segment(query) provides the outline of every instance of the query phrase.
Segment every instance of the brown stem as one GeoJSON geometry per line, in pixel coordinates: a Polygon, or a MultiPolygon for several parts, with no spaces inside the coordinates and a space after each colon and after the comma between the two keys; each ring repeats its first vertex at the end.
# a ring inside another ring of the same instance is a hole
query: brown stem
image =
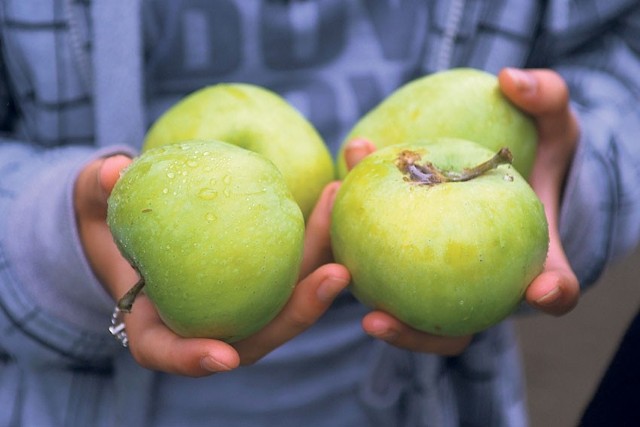
{"type": "Polygon", "coordinates": [[[129,313],[131,312],[132,306],[137,296],[143,288],[145,284],[144,278],[141,277],[135,285],[121,297],[118,301],[117,306],[122,312],[129,313]]]}
{"type": "Polygon", "coordinates": [[[512,155],[509,149],[505,147],[499,150],[492,158],[472,168],[465,168],[460,172],[445,170],[439,168],[431,162],[426,162],[423,164],[416,163],[421,160],[421,156],[417,152],[406,150],[401,152],[396,160],[396,165],[400,171],[407,175],[406,180],[425,185],[433,185],[445,182],[461,182],[470,180],[498,167],[500,164],[512,164],[512,155]]]}

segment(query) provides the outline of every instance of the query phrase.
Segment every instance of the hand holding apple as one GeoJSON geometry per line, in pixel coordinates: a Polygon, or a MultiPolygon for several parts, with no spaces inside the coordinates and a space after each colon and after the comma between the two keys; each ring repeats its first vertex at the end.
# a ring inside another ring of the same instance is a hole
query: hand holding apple
{"type": "MultiPolygon", "coordinates": [[[[539,136],[539,143],[533,172],[530,178],[530,182],[544,205],[549,224],[550,246],[544,271],[536,277],[526,291],[526,300],[535,307],[553,314],[563,314],[571,310],[577,302],[579,291],[578,282],[564,254],[558,232],[558,218],[561,189],[576,146],[578,131],[577,122],[569,107],[567,89],[560,76],[548,70],[534,70],[524,75],[516,70],[504,70],[499,76],[501,89],[510,101],[533,117],[539,136]]],[[[470,341],[470,337],[445,337],[430,335],[413,329],[387,313],[375,311],[363,318],[363,327],[370,334],[396,345],[418,351],[434,352],[442,354],[452,354],[463,350],[470,341]]],[[[375,150],[373,143],[365,139],[355,139],[344,145],[345,166],[350,169],[364,157],[375,150]]]]}
{"type": "MultiPolygon", "coordinates": [[[[131,339],[139,332],[144,337],[154,330],[163,337],[189,341],[217,342],[217,349],[238,349],[219,358],[199,358],[203,369],[223,370],[241,363],[251,363],[311,325],[348,281],[348,274],[341,265],[323,265],[331,259],[328,231],[332,186],[328,185],[318,209],[311,211],[323,188],[333,177],[333,165],[327,149],[311,124],[281,97],[261,87],[245,84],[223,84],[201,89],[186,97],[157,120],[147,134],[141,156],[128,166],[120,179],[103,172],[97,175],[103,178],[101,197],[110,193],[106,219],[119,251],[135,269],[141,280],[133,279],[129,266],[126,283],[121,276],[102,281],[118,300],[118,308],[128,313],[136,305],[127,322],[131,350],[142,365],[189,374],[191,365],[173,365],[175,350],[148,352],[155,342],[131,339]],[[130,290],[122,290],[122,283],[135,284],[130,290]],[[303,280],[295,287],[296,278],[303,280]]],[[[95,269],[109,274],[112,270],[89,240],[91,233],[86,233],[89,259],[95,269]]],[[[104,206],[101,202],[97,229],[104,229],[104,206]]],[[[111,262],[119,258],[112,253],[111,262]]],[[[85,222],[79,213],[79,224],[85,222]]]]}
{"type": "Polygon", "coordinates": [[[533,117],[539,136],[538,147],[530,183],[543,203],[549,224],[550,244],[545,270],[532,282],[527,291],[526,298],[531,305],[545,312],[556,315],[565,314],[573,309],[578,302],[580,291],[578,280],[569,263],[560,241],[559,228],[559,212],[564,182],[576,149],[579,135],[579,125],[575,116],[570,107],[568,89],[561,76],[552,70],[542,69],[531,70],[503,69],[498,77],[502,91],[513,103],[533,117]]]}
{"type": "MultiPolygon", "coordinates": [[[[183,338],[174,333],[163,323],[151,301],[144,295],[137,296],[135,309],[125,319],[129,340],[129,348],[137,362],[146,368],[190,376],[202,376],[233,369],[240,365],[253,363],[271,351],[297,335],[315,322],[330,305],[333,300],[347,285],[350,279],[349,274],[344,267],[336,264],[327,264],[326,243],[328,239],[328,223],[335,184],[330,184],[322,194],[308,221],[306,233],[304,254],[299,281],[290,299],[278,315],[259,332],[232,345],[218,340],[195,338],[183,338]]],[[[77,179],[75,189],[75,207],[80,237],[92,268],[109,293],[116,299],[126,293],[138,277],[136,272],[122,256],[116,246],[106,223],[107,209],[107,199],[121,172],[132,160],[124,156],[116,156],[95,161],[87,166],[77,179]]]]}
{"type": "Polygon", "coordinates": [[[142,277],[140,283],[119,302],[120,309],[129,312],[141,287],[156,306],[161,317],[170,328],[184,337],[214,338],[234,342],[253,334],[271,320],[288,300],[296,281],[302,256],[304,229],[304,218],[282,175],[273,163],[261,155],[232,144],[208,141],[189,141],[161,146],[146,151],[129,166],[115,185],[109,198],[107,221],[118,247],[142,277]]]}
{"type": "Polygon", "coordinates": [[[542,205],[524,178],[511,166],[512,156],[506,147],[495,153],[475,142],[450,138],[436,138],[384,147],[366,157],[347,175],[337,195],[332,214],[332,243],[336,260],[348,267],[353,279],[351,289],[357,298],[368,306],[387,312],[417,329],[437,335],[461,336],[480,332],[502,320],[518,307],[528,284],[541,272],[548,248],[547,223],[542,205]]]}

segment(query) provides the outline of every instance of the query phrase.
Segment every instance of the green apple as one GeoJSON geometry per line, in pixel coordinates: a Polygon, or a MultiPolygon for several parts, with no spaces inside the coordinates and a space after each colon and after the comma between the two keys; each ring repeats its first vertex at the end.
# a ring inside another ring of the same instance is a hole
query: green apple
{"type": "Polygon", "coordinates": [[[411,81],[398,89],[362,118],[349,133],[344,142],[338,158],[338,175],[343,178],[347,171],[343,154],[345,143],[356,137],[368,139],[380,148],[393,144],[410,142],[418,139],[444,137],[464,139],[477,142],[494,151],[507,146],[513,154],[513,165],[524,177],[528,177],[532,168],[537,142],[537,132],[531,117],[519,110],[503,96],[495,76],[484,71],[468,68],[457,68],[436,73],[411,81]]]}
{"type": "Polygon", "coordinates": [[[316,129],[287,101],[272,91],[255,85],[238,83],[229,83],[205,87],[188,95],[158,118],[149,130],[144,141],[143,150],[167,144],[196,139],[224,141],[261,154],[273,162],[282,173],[294,197],[306,218],[310,213],[325,185],[335,178],[335,172],[332,157],[316,129]]]}
{"type": "Polygon", "coordinates": [[[348,174],[337,194],[332,213],[331,239],[336,261],[345,265],[352,274],[351,288],[355,296],[365,304],[387,312],[417,329],[438,335],[457,336],[471,334],[487,328],[508,316],[519,304],[527,285],[542,271],[548,248],[548,229],[543,206],[524,178],[511,165],[510,151],[505,148],[494,154],[486,148],[470,141],[438,138],[425,143],[399,144],[381,149],[366,157],[348,174]]]}
{"type": "MultiPolygon", "coordinates": [[[[297,280],[303,245],[304,219],[281,174],[273,163],[257,153],[226,143],[211,141],[191,141],[150,149],[134,160],[117,182],[108,201],[108,223],[119,249],[139,273],[146,293],[155,305],[163,321],[178,334],[187,337],[204,337],[221,339],[230,342],[239,340],[259,330],[277,314],[289,298],[297,280]]],[[[119,304],[123,310],[129,310],[140,284],[119,304]]]]}

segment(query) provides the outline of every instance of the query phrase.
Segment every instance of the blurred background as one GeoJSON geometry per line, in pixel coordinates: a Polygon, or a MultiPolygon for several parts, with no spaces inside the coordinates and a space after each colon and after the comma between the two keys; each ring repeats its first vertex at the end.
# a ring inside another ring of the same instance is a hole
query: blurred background
{"type": "Polygon", "coordinates": [[[542,315],[532,315],[517,319],[517,327],[522,348],[527,379],[528,396],[531,416],[531,427],[569,427],[576,426],[582,412],[590,399],[626,328],[640,306],[640,248],[630,256],[619,261],[607,270],[599,282],[584,293],[578,306],[568,315],[558,318],[542,315]]]}

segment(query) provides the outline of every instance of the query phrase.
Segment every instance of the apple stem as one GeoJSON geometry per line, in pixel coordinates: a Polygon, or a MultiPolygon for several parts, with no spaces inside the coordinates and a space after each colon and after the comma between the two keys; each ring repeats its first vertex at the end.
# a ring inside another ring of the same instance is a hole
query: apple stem
{"type": "Polygon", "coordinates": [[[502,164],[512,164],[512,155],[509,149],[505,147],[499,150],[492,158],[472,168],[465,168],[460,172],[445,170],[439,168],[429,161],[422,164],[417,164],[422,159],[419,153],[409,150],[403,150],[398,156],[396,160],[396,165],[400,171],[407,175],[405,180],[423,185],[433,185],[446,182],[461,182],[473,179],[497,167],[502,164]]]}
{"type": "Polygon", "coordinates": [[[137,296],[143,288],[145,284],[144,278],[140,278],[137,283],[119,299],[117,305],[118,309],[123,312],[127,313],[131,313],[132,306],[137,296]]]}

